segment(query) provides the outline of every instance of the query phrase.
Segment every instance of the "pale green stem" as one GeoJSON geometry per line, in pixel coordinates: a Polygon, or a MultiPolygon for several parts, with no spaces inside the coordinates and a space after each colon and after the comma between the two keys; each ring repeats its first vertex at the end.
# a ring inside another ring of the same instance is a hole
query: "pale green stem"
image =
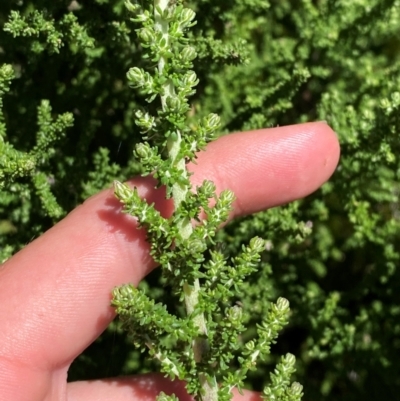
{"type": "MultiPolygon", "coordinates": [[[[198,328],[201,336],[193,340],[192,345],[194,355],[196,362],[200,362],[204,353],[208,350],[207,329],[204,314],[202,313],[194,316],[194,323],[198,328]]],[[[182,141],[181,132],[176,132],[177,137],[173,139],[169,139],[167,143],[168,154],[171,161],[182,173],[187,179],[188,175],[184,158],[178,158],[180,148],[182,141]]],[[[186,311],[188,315],[192,314],[199,302],[199,296],[200,284],[197,278],[191,286],[189,283],[184,283],[183,288],[185,299],[186,311]]],[[[200,374],[199,378],[203,390],[202,401],[218,401],[218,388],[215,376],[208,381],[204,374],[200,374]]],[[[175,211],[184,199],[185,199],[190,188],[186,185],[176,183],[172,185],[172,194],[175,211]]],[[[183,219],[178,223],[179,233],[182,239],[188,239],[194,230],[190,219],[183,219]]],[[[169,40],[168,22],[162,19],[155,9],[155,29],[161,31],[168,44],[169,40]]],[[[175,90],[172,81],[164,83],[164,93],[161,97],[161,103],[164,111],[167,97],[175,95],[175,90]]],[[[168,7],[169,0],[154,0],[154,7],[159,6],[162,11],[168,7]]],[[[166,60],[161,58],[158,64],[159,73],[162,74],[165,66],[166,60]]]]}

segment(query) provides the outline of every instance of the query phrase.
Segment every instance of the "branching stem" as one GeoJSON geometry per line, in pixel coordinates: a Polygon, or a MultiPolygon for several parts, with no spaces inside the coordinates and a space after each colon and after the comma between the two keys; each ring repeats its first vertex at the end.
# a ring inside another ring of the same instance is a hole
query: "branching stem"
{"type": "MultiPolygon", "coordinates": [[[[197,363],[201,362],[203,354],[208,350],[207,329],[205,318],[203,313],[198,313],[194,318],[194,322],[199,330],[200,336],[193,340],[192,345],[194,356],[197,363]]],[[[188,178],[188,174],[184,157],[179,157],[182,141],[182,133],[177,131],[175,136],[168,139],[167,145],[168,155],[174,167],[181,171],[184,178],[188,178]]],[[[196,278],[193,283],[184,282],[183,287],[187,315],[189,316],[193,314],[199,302],[200,283],[196,278]]],[[[208,378],[204,373],[200,373],[199,376],[202,388],[202,397],[203,401],[218,401],[218,387],[215,377],[208,378]]],[[[161,31],[165,40],[169,43],[168,21],[163,20],[157,9],[158,8],[163,12],[168,6],[169,0],[154,0],[155,24],[155,29],[161,31]]],[[[175,183],[172,186],[172,195],[174,204],[175,211],[186,197],[190,187],[185,184],[175,183]]],[[[194,230],[190,219],[183,219],[178,223],[179,233],[182,239],[188,239],[194,230]]],[[[161,104],[164,112],[166,108],[166,101],[169,96],[174,96],[175,89],[171,79],[164,84],[163,93],[161,97],[161,104]]],[[[165,58],[161,57],[158,64],[159,75],[162,75],[166,62],[165,58]]]]}

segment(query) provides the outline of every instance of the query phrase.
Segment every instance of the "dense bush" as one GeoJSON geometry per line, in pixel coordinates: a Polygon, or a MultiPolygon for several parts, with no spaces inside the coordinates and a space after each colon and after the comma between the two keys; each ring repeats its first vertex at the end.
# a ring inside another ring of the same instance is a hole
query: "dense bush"
{"type": "MultiPolygon", "coordinates": [[[[273,355],[291,352],[298,358],[296,379],[304,384],[305,400],[352,400],[399,399],[400,384],[398,354],[400,346],[400,275],[398,271],[400,226],[399,201],[399,152],[400,60],[399,56],[400,2],[395,0],[332,1],[328,0],[201,0],[186,2],[197,11],[197,24],[192,31],[192,40],[200,54],[194,65],[201,81],[191,107],[201,116],[211,112],[220,113],[224,133],[321,119],[327,120],[340,137],[342,156],[338,170],[328,184],[307,199],[261,213],[235,222],[218,235],[223,252],[232,255],[255,234],[265,238],[268,244],[259,272],[251,277],[245,297],[239,300],[249,312],[249,325],[254,328],[271,301],[283,295],[290,300],[292,312],[290,324],[280,336],[273,355]]],[[[87,197],[110,184],[115,177],[122,180],[140,172],[140,166],[132,158],[133,145],[140,139],[132,115],[144,101],[126,84],[126,72],[132,65],[143,65],[142,51],[134,32],[135,27],[120,0],[57,1],[2,0],[0,7],[0,90],[2,113],[0,117],[0,261],[5,260],[51,226],[87,197]]],[[[130,373],[151,369],[125,338],[115,322],[106,333],[75,362],[70,371],[71,380],[130,373]]],[[[153,298],[172,304],[155,271],[142,286],[150,286],[153,298]]],[[[272,359],[250,379],[249,387],[260,389],[276,359],[272,359]]]]}

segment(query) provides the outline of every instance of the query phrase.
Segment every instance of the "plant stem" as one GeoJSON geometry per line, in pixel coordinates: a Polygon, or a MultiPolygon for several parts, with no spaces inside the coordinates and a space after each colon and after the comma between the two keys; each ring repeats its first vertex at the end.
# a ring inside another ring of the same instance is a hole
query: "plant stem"
{"type": "MultiPolygon", "coordinates": [[[[208,351],[209,345],[207,338],[207,328],[205,318],[203,313],[198,313],[193,317],[194,323],[198,328],[200,336],[193,340],[192,345],[195,360],[197,363],[201,362],[204,353],[208,351]]],[[[189,178],[184,157],[179,157],[180,150],[182,142],[182,134],[177,129],[175,138],[168,138],[167,145],[168,155],[172,164],[180,170],[185,178],[189,178]]],[[[196,278],[192,284],[185,282],[183,286],[184,295],[187,315],[189,316],[194,313],[199,301],[200,282],[196,278]]],[[[202,389],[202,393],[201,397],[202,401],[218,401],[218,388],[215,376],[210,378],[203,373],[199,373],[199,378],[202,389]]],[[[157,5],[163,12],[168,6],[169,0],[154,0],[155,25],[155,29],[160,31],[167,42],[169,44],[169,29],[168,22],[164,20],[157,10],[157,5]]],[[[177,183],[172,184],[172,194],[175,211],[181,203],[186,197],[191,188],[188,185],[177,183]]],[[[183,218],[178,224],[179,234],[183,240],[189,239],[193,231],[193,227],[190,219],[183,218]]],[[[166,99],[170,96],[175,96],[175,89],[172,80],[168,80],[164,85],[163,95],[161,97],[161,104],[164,112],[166,108],[166,99]]],[[[159,75],[162,75],[166,62],[165,58],[161,57],[158,64],[159,75]]]]}

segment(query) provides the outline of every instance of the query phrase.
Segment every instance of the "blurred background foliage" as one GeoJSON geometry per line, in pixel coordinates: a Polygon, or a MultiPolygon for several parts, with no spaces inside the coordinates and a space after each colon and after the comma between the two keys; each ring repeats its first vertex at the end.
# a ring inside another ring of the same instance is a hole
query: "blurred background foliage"
{"type": "MultiPolygon", "coordinates": [[[[224,125],[220,135],[236,131],[325,119],[338,134],[342,148],[341,162],[333,178],[320,190],[303,200],[236,221],[218,234],[219,246],[231,257],[256,234],[268,241],[259,272],[253,276],[238,301],[247,312],[250,336],[271,301],[283,296],[290,300],[292,311],[290,324],[281,334],[271,356],[249,380],[248,387],[260,390],[279,354],[290,352],[298,357],[296,379],[304,385],[304,400],[351,400],[400,399],[400,276],[398,265],[400,254],[399,166],[400,98],[400,1],[390,0],[200,0],[186,2],[197,11],[197,23],[191,34],[200,54],[194,65],[200,81],[189,119],[211,112],[220,113],[224,125]]],[[[5,260],[54,224],[87,197],[108,186],[116,178],[123,180],[141,171],[132,156],[133,144],[140,140],[133,116],[134,111],[145,104],[144,99],[127,86],[125,75],[129,67],[146,64],[135,36],[135,25],[130,21],[122,0],[51,1],[47,0],[2,0],[0,4],[0,234],[0,261],[5,260]]],[[[93,378],[147,371],[154,368],[130,344],[115,321],[107,331],[74,362],[69,373],[70,380],[93,378]]],[[[142,285],[155,299],[164,301],[172,309],[174,304],[155,270],[142,285]]]]}

